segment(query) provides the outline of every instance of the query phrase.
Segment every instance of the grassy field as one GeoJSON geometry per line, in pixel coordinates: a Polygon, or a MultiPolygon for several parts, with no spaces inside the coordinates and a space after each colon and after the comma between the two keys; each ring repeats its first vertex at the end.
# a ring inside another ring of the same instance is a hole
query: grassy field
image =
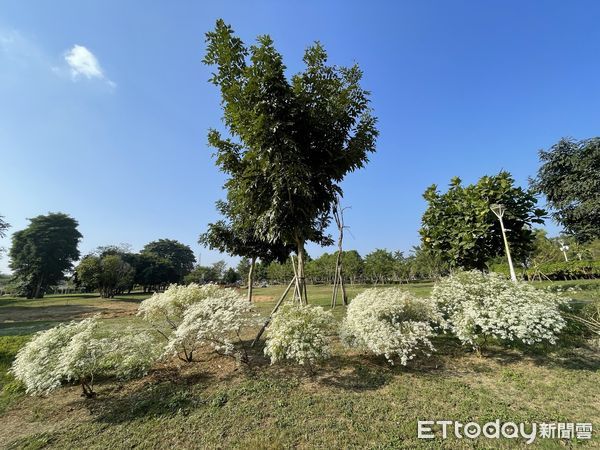
{"type": "MultiPolygon", "coordinates": [[[[541,347],[527,351],[490,347],[481,358],[464,348],[449,336],[436,338],[437,354],[404,367],[390,367],[384,360],[345,350],[335,341],[335,356],[312,375],[300,367],[288,365],[271,366],[256,348],[251,366],[237,367],[232,360],[202,353],[198,361],[186,366],[172,361],[161,365],[143,379],[122,383],[109,380],[99,383],[97,399],[85,400],[79,396],[79,387],[67,386],[46,397],[25,397],[19,385],[6,373],[16,352],[34,332],[64,321],[99,314],[105,327],[141,326],[134,313],[142,296],[136,295],[107,300],[91,295],[70,295],[28,300],[0,297],[0,448],[290,448],[528,448],[600,447],[600,357],[598,350],[569,338],[560,348],[541,347]],[[416,420],[445,419],[467,421],[592,422],[596,428],[593,442],[538,440],[530,447],[522,441],[418,440],[416,420]]],[[[553,283],[553,287],[577,287],[577,291],[563,293],[576,300],[600,299],[600,284],[592,282],[553,283]]],[[[256,289],[258,309],[266,316],[283,289],[282,285],[256,289]]],[[[330,286],[309,286],[310,302],[329,306],[331,290],[330,286]]],[[[430,283],[404,286],[418,296],[428,296],[430,283]]],[[[348,290],[351,299],[365,287],[350,286],[348,290]]],[[[342,306],[334,311],[338,318],[345,314],[342,306]]]]}

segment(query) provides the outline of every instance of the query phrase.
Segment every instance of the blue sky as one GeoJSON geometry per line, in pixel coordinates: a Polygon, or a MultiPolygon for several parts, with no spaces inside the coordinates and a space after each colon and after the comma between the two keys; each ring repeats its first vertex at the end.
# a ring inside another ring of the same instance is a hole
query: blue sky
{"type": "MultiPolygon", "coordinates": [[[[456,174],[468,182],[506,168],[523,185],[538,168],[537,150],[548,147],[563,136],[582,138],[598,135],[600,120],[600,3],[593,1],[436,2],[268,1],[157,2],[89,1],[0,1],[0,211],[17,231],[28,225],[26,218],[52,211],[63,211],[78,219],[84,238],[80,247],[83,253],[105,244],[130,243],[136,250],[155,238],[174,238],[190,245],[206,264],[222,258],[219,254],[200,248],[196,242],[207,223],[217,218],[213,202],[222,196],[223,176],[217,171],[206,143],[206,129],[220,125],[219,97],[216,88],[207,82],[211,70],[203,66],[204,34],[221,17],[249,44],[259,34],[271,34],[291,73],[301,70],[301,56],[306,46],[318,39],[326,46],[332,63],[346,65],[357,61],[365,71],[364,86],[372,91],[373,105],[381,133],[376,152],[366,169],[351,175],[344,181],[346,217],[351,232],[346,245],[364,254],[378,247],[407,250],[418,241],[418,230],[425,203],[420,194],[433,182],[443,186],[456,174]]],[[[0,271],[7,271],[7,257],[0,260],[0,271]]],[[[314,256],[323,250],[311,247],[314,256]]],[[[0,245],[9,246],[8,237],[0,245]]]]}

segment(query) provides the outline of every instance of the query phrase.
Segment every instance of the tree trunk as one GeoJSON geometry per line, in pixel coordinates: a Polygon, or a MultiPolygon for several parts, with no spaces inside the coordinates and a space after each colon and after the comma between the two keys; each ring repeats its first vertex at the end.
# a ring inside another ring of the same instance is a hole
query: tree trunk
{"type": "Polygon", "coordinates": [[[42,298],[43,296],[43,294],[41,294],[41,289],[43,281],[43,275],[41,275],[36,286],[33,297],[36,298],[42,298]]]}
{"type": "Polygon", "coordinates": [[[300,303],[308,304],[306,285],[305,275],[304,268],[305,263],[304,258],[305,258],[304,251],[304,241],[299,239],[298,239],[297,243],[298,265],[297,272],[299,291],[299,297],[300,303]]]}
{"type": "Polygon", "coordinates": [[[251,262],[248,275],[248,288],[247,297],[249,302],[252,302],[253,285],[254,279],[254,272],[256,260],[256,259],[255,255],[251,258],[251,262]]]}

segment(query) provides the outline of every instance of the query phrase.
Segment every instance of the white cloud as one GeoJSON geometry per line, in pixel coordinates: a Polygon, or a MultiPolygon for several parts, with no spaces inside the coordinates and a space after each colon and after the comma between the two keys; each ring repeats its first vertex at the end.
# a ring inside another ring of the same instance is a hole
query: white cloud
{"type": "Polygon", "coordinates": [[[99,79],[105,81],[110,87],[115,87],[115,83],[107,78],[98,60],[94,54],[84,46],[78,45],[74,45],[65,55],[65,59],[70,69],[73,80],[82,77],[89,79],[99,79]]]}

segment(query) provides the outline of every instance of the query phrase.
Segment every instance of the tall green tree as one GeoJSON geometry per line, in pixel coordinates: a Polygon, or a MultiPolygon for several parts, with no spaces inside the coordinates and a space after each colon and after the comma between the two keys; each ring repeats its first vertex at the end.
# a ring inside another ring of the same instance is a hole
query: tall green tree
{"type": "Polygon", "coordinates": [[[175,240],[167,239],[161,239],[151,242],[145,245],[141,253],[146,254],[150,254],[167,261],[172,265],[176,275],[174,282],[182,283],[185,276],[193,270],[196,260],[193,252],[190,247],[175,240]]]}
{"type": "Polygon", "coordinates": [[[537,191],[543,194],[546,198],[554,219],[563,226],[567,233],[574,236],[579,242],[586,242],[600,237],[600,136],[589,139],[578,141],[571,139],[562,139],[548,150],[539,151],[541,166],[535,179],[532,184],[537,191]]]}
{"type": "Polygon", "coordinates": [[[97,290],[103,298],[112,298],[116,295],[124,292],[129,289],[134,280],[135,272],[135,268],[123,259],[122,255],[109,253],[102,256],[92,255],[88,255],[81,260],[76,269],[77,281],[89,290],[97,290]]]}
{"type": "Polygon", "coordinates": [[[393,253],[384,249],[377,249],[366,255],[364,261],[364,271],[366,276],[374,283],[385,283],[391,281],[394,277],[397,260],[393,253]]]}
{"type": "Polygon", "coordinates": [[[78,221],[63,213],[50,213],[32,218],[28,227],[13,234],[10,252],[10,267],[14,272],[15,278],[21,287],[22,294],[30,298],[41,298],[49,287],[56,284],[63,279],[64,275],[73,268],[73,264],[79,257],[78,244],[82,236],[78,229],[78,221]]]}
{"type": "Polygon", "coordinates": [[[180,282],[178,274],[170,261],[160,257],[152,253],[140,253],[132,256],[126,255],[122,258],[135,268],[134,284],[142,285],[144,292],[153,291],[159,291],[164,290],[169,284],[180,282]]]}
{"type": "Polygon", "coordinates": [[[222,280],[224,284],[229,285],[237,283],[241,278],[240,274],[233,268],[229,268],[224,272],[222,280]]]}
{"type": "Polygon", "coordinates": [[[452,267],[484,270],[489,260],[504,253],[503,238],[498,220],[490,210],[491,204],[503,204],[506,208],[504,222],[512,255],[515,260],[524,262],[533,250],[534,244],[534,235],[531,224],[542,223],[546,212],[542,209],[536,207],[537,200],[533,192],[514,185],[514,180],[508,172],[502,171],[498,175],[482,177],[476,184],[463,186],[459,177],[453,178],[447,193],[440,193],[435,184],[428,188],[423,196],[429,204],[422,218],[421,234],[423,246],[452,267]]]}
{"type": "Polygon", "coordinates": [[[248,274],[249,276],[251,262],[249,258],[241,258],[236,268],[237,271],[242,279],[248,279],[248,274]]]}
{"type": "Polygon", "coordinates": [[[348,279],[351,284],[355,284],[362,276],[364,271],[364,262],[360,254],[355,250],[348,250],[343,252],[344,266],[344,274],[348,279]]]}
{"type": "Polygon", "coordinates": [[[409,275],[411,279],[436,279],[448,273],[448,263],[443,259],[439,253],[432,252],[427,249],[427,247],[421,244],[412,248],[411,253],[408,259],[409,271],[409,275]]]}
{"type": "Polygon", "coordinates": [[[376,123],[369,106],[369,93],[360,86],[362,73],[358,66],[340,67],[327,64],[327,54],[319,42],[307,48],[304,57],[305,69],[290,79],[286,78],[286,68],[270,37],[266,35],[258,37],[257,44],[247,47],[222,20],[218,20],[214,31],[207,33],[207,52],[203,62],[216,68],[210,81],[220,88],[225,125],[230,137],[224,137],[216,130],[209,131],[209,142],[216,150],[217,164],[228,177],[225,185],[234,215],[245,223],[244,228],[253,229],[256,238],[295,246],[298,257],[300,293],[306,298],[304,279],[304,246],[307,241],[330,245],[331,239],[325,232],[336,195],[341,195],[340,183],[348,172],[361,168],[368,161],[367,154],[374,151],[377,134],[376,123]]]}

